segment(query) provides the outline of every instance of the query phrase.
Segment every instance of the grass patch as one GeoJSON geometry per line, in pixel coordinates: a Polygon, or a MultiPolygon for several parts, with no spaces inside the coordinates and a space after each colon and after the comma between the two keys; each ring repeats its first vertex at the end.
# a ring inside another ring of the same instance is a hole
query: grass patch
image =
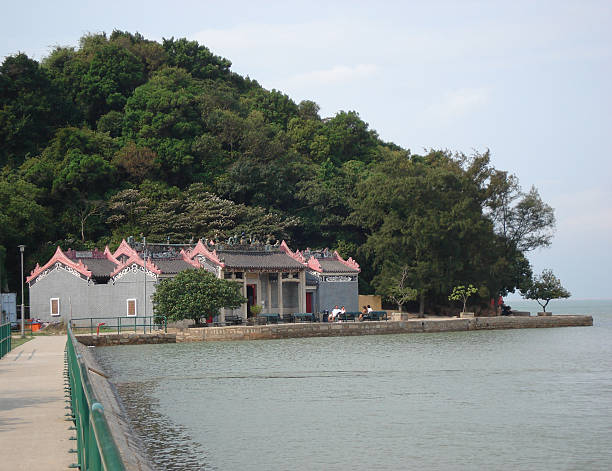
{"type": "Polygon", "coordinates": [[[11,342],[11,348],[14,349],[30,340],[31,340],[35,337],[29,336],[24,337],[26,338],[16,337],[12,337],[11,342]]]}

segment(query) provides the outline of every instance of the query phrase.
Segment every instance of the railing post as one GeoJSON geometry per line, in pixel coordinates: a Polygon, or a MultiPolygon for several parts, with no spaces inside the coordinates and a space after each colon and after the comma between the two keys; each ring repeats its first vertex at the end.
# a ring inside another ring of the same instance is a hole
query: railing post
{"type": "Polygon", "coordinates": [[[120,334],[121,322],[121,317],[117,317],[117,324],[118,334],[120,334]]]}

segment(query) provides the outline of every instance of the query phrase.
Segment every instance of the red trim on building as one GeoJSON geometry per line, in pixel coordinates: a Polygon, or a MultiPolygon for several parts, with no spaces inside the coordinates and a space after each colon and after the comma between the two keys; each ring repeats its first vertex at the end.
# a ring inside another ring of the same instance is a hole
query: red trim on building
{"type": "Polygon", "coordinates": [[[338,261],[351,268],[356,270],[360,273],[360,267],[358,263],[350,257],[346,260],[345,260],[339,255],[337,251],[334,251],[334,255],[337,261],[338,261]]]}
{"type": "Polygon", "coordinates": [[[125,240],[126,239],[122,239],[122,241],[117,249],[113,254],[113,258],[117,259],[121,256],[126,256],[129,258],[133,256],[139,257],[137,251],[132,248],[125,240]]]}
{"type": "MultiPolygon", "coordinates": [[[[112,278],[122,270],[128,266],[135,264],[139,265],[144,267],[144,262],[136,252],[135,254],[128,259],[125,263],[121,264],[111,273],[110,277],[112,278]]],[[[145,267],[155,274],[159,275],[162,273],[160,269],[155,266],[149,259],[145,267]]]]}
{"type": "Polygon", "coordinates": [[[200,239],[194,248],[187,253],[187,257],[193,260],[197,255],[202,255],[212,262],[223,268],[225,265],[219,258],[215,249],[211,252],[203,243],[201,239],[200,239]]]}
{"type": "Polygon", "coordinates": [[[280,245],[280,250],[284,252],[289,256],[300,263],[301,263],[305,265],[307,263],[306,260],[300,251],[298,250],[295,252],[291,251],[291,250],[288,246],[284,240],[283,240],[280,245]]]}
{"type": "Polygon", "coordinates": [[[181,249],[180,254],[182,258],[182,260],[196,268],[201,268],[200,264],[196,261],[190,258],[188,254],[186,253],[184,249],[181,249]]]}
{"type": "Polygon", "coordinates": [[[90,279],[92,274],[80,260],[77,264],[68,258],[63,252],[59,246],[58,246],[55,253],[51,259],[42,267],[38,263],[26,280],[28,283],[32,281],[45,270],[50,267],[59,262],[60,263],[75,270],[86,277],[90,279]]]}
{"type": "Polygon", "coordinates": [[[108,244],[106,247],[105,245],[104,253],[105,257],[110,261],[116,264],[116,265],[120,265],[121,263],[110,251],[108,244]]]}
{"type": "Polygon", "coordinates": [[[311,269],[318,272],[322,273],[322,268],[318,260],[313,256],[310,256],[312,257],[308,260],[307,266],[311,269]]]}

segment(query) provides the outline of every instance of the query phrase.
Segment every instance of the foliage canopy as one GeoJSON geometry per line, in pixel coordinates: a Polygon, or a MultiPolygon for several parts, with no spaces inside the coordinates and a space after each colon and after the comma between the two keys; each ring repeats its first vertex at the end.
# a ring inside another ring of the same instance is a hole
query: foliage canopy
{"type": "Polygon", "coordinates": [[[546,312],[546,308],[549,302],[554,299],[559,299],[568,298],[571,296],[570,292],[563,287],[560,281],[553,273],[551,269],[544,269],[540,276],[535,276],[533,280],[528,284],[526,289],[522,293],[524,298],[527,299],[536,300],[542,307],[544,312],[546,312]]]}
{"type": "Polygon", "coordinates": [[[239,294],[239,285],[235,282],[217,278],[214,274],[208,272],[203,269],[194,269],[181,272],[173,278],[163,280],[159,283],[153,296],[155,317],[166,316],[169,321],[177,321],[185,319],[192,319],[196,324],[200,324],[202,318],[218,316],[220,308],[237,308],[247,300],[239,294]]]}

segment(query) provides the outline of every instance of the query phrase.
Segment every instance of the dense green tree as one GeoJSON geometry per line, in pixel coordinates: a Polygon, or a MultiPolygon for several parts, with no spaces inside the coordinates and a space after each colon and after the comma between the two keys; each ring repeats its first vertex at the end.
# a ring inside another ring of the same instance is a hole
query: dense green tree
{"type": "Polygon", "coordinates": [[[40,151],[52,134],[54,127],[62,123],[67,117],[63,94],[53,84],[46,71],[34,60],[29,58],[24,54],[6,57],[0,68],[0,168],[6,164],[19,165],[26,156],[32,156],[40,151]]]}
{"type": "Polygon", "coordinates": [[[157,319],[165,315],[169,321],[177,321],[185,319],[192,319],[196,325],[201,325],[202,318],[218,316],[221,308],[237,308],[247,300],[239,294],[239,285],[235,282],[218,278],[213,274],[201,269],[193,270],[186,270],[171,279],[162,280],[157,286],[153,296],[154,312],[157,319]]]}
{"type": "Polygon", "coordinates": [[[163,40],[163,46],[168,56],[167,63],[168,65],[182,68],[188,71],[192,76],[202,79],[212,79],[225,78],[229,77],[230,73],[231,62],[219,56],[214,55],[206,46],[200,45],[195,41],[190,41],[184,38],[178,39],[171,38],[163,40]]]}
{"type": "Polygon", "coordinates": [[[368,231],[368,237],[361,249],[369,262],[381,268],[373,279],[374,286],[382,291],[386,285],[391,284],[390,275],[408,266],[408,285],[418,290],[421,301],[420,311],[423,312],[426,295],[440,297],[467,274],[479,268],[473,255],[481,252],[493,234],[491,223],[483,216],[481,207],[474,196],[476,189],[465,175],[458,163],[443,152],[431,152],[423,158],[414,158],[405,152],[391,152],[388,158],[374,166],[369,176],[358,187],[352,219],[368,231]]]}

